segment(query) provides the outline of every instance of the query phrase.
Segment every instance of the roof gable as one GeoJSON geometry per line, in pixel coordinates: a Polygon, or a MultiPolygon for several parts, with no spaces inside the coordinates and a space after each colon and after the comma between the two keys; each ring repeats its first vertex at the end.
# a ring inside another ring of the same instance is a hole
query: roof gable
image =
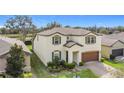
{"type": "Polygon", "coordinates": [[[85,35],[89,33],[90,33],[92,32],[87,30],[81,29],[76,29],[68,28],[64,28],[58,27],[60,28],[55,28],[48,30],[46,30],[42,32],[38,33],[39,35],[48,36],[58,33],[58,34],[65,35],[78,36],[85,35]]]}
{"type": "Polygon", "coordinates": [[[71,48],[72,46],[77,45],[81,47],[83,46],[83,45],[73,41],[69,41],[67,42],[62,46],[68,47],[66,48],[71,48]]]}
{"type": "Polygon", "coordinates": [[[111,47],[117,43],[118,42],[122,43],[123,45],[124,43],[122,41],[115,39],[108,38],[106,37],[102,37],[102,45],[111,47]]]}

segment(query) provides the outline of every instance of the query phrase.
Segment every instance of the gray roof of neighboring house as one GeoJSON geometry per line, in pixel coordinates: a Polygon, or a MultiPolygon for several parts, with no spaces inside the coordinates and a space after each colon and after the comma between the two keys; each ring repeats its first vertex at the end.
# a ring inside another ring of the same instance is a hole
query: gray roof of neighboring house
{"type": "Polygon", "coordinates": [[[109,39],[111,38],[105,37],[103,35],[102,40],[102,45],[109,46],[111,46],[117,42],[119,40],[113,39],[109,39]]]}
{"type": "Polygon", "coordinates": [[[8,53],[12,45],[14,45],[16,42],[17,45],[21,45],[25,53],[26,52],[30,54],[32,53],[30,51],[22,41],[15,39],[4,37],[0,37],[0,56],[5,54],[8,53]]]}
{"type": "Polygon", "coordinates": [[[90,31],[83,29],[79,29],[67,28],[57,27],[59,28],[55,28],[48,30],[46,30],[37,34],[47,36],[52,35],[56,33],[59,33],[63,35],[72,35],[76,36],[74,35],[78,36],[85,35],[91,32],[92,31],[90,31]]]}
{"type": "Polygon", "coordinates": [[[72,46],[77,45],[82,47],[83,45],[80,44],[76,42],[72,41],[70,41],[66,42],[63,46],[68,47],[66,48],[71,48],[72,46]]]}
{"type": "Polygon", "coordinates": [[[123,42],[124,44],[124,32],[120,32],[122,33],[118,33],[109,35],[103,35],[102,38],[102,45],[111,46],[117,42],[118,41],[123,42]]]}

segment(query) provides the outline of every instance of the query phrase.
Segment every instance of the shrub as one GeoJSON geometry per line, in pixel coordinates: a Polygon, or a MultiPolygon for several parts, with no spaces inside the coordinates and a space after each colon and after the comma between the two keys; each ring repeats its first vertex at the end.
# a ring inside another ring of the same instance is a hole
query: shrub
{"type": "Polygon", "coordinates": [[[60,60],[60,65],[63,66],[64,66],[66,62],[64,60],[60,60]]]}
{"type": "Polygon", "coordinates": [[[111,55],[110,56],[110,60],[114,60],[115,58],[115,56],[111,55]]]}
{"type": "Polygon", "coordinates": [[[76,64],[75,66],[75,63],[67,63],[65,64],[67,69],[71,69],[75,68],[76,64]]]}
{"type": "Polygon", "coordinates": [[[47,67],[50,72],[60,72],[62,70],[66,70],[75,68],[75,67],[77,63],[73,62],[74,63],[68,63],[63,60],[59,60],[58,57],[56,60],[55,58],[52,62],[48,62],[47,65],[47,67]]]}
{"type": "Polygon", "coordinates": [[[20,75],[22,76],[19,77],[24,78],[31,78],[32,77],[32,73],[31,72],[27,72],[20,75]]]}
{"type": "Polygon", "coordinates": [[[74,61],[73,63],[76,65],[78,64],[74,61]]]}
{"type": "Polygon", "coordinates": [[[101,58],[101,62],[104,62],[105,60],[105,58],[101,58]]]}
{"type": "Polygon", "coordinates": [[[83,66],[84,64],[84,62],[80,62],[79,65],[79,66],[83,66]]]}
{"type": "Polygon", "coordinates": [[[54,63],[50,62],[49,62],[47,64],[48,67],[52,67],[53,69],[54,63]]]}

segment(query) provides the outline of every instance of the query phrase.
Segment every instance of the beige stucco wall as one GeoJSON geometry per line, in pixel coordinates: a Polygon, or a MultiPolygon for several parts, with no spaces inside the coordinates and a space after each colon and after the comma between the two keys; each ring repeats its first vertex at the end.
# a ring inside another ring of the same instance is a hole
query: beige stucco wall
{"type": "MultiPolygon", "coordinates": [[[[83,47],[82,47],[75,45],[71,48],[67,48],[63,46],[66,42],[67,38],[67,36],[65,36],[58,34],[53,34],[55,35],[47,36],[43,36],[37,35],[36,38],[34,40],[34,49],[33,49],[35,52],[44,63],[44,64],[48,64],[46,63],[52,60],[52,52],[56,50],[60,50],[61,52],[61,57],[64,61],[66,58],[66,50],[69,50],[69,59],[71,63],[72,59],[72,55],[71,57],[72,52],[77,51],[79,51],[79,54],[77,55],[81,55],[82,52],[95,51],[100,51],[101,53],[101,36],[96,36],[95,34],[96,38],[96,43],[94,44],[89,45],[85,44],[85,36],[71,36],[72,40],[73,40],[83,45],[83,47]],[[54,36],[57,35],[61,36],[61,44],[59,45],[53,45],[52,42],[52,37],[54,36]],[[38,36],[39,40],[37,40],[37,36],[38,36]]],[[[80,59],[81,56],[79,56],[78,61],[81,61],[81,57],[80,59]]],[[[91,33],[89,34],[87,35],[95,35],[91,33]]],[[[101,57],[101,55],[99,55],[99,60],[101,57]]]]}
{"type": "Polygon", "coordinates": [[[112,50],[115,49],[120,49],[124,48],[124,44],[121,42],[119,41],[117,42],[111,47],[106,46],[102,45],[102,50],[101,51],[102,57],[109,58],[110,58],[111,53],[112,55],[112,50]]]}
{"type": "Polygon", "coordinates": [[[0,57],[0,73],[3,72],[5,72],[6,64],[6,59],[2,57],[0,57]]]}
{"type": "Polygon", "coordinates": [[[101,53],[102,57],[109,58],[110,57],[111,47],[106,46],[102,45],[101,49],[101,53]]]}

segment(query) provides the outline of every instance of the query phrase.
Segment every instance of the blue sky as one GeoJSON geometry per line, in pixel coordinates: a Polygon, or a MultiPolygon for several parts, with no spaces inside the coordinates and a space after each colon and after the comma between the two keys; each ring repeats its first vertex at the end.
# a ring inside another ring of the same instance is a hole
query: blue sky
{"type": "MultiPolygon", "coordinates": [[[[118,25],[124,26],[124,16],[122,15],[40,15],[42,16],[38,15],[37,16],[35,15],[33,16],[31,16],[34,24],[39,27],[44,26],[46,26],[46,24],[51,22],[52,21],[56,21],[64,26],[66,25],[75,26],[82,26],[84,27],[97,25],[95,26],[105,26],[109,27],[120,26],[118,25]]],[[[13,16],[0,16],[0,26],[3,26],[6,21],[9,18],[13,16]]]]}

